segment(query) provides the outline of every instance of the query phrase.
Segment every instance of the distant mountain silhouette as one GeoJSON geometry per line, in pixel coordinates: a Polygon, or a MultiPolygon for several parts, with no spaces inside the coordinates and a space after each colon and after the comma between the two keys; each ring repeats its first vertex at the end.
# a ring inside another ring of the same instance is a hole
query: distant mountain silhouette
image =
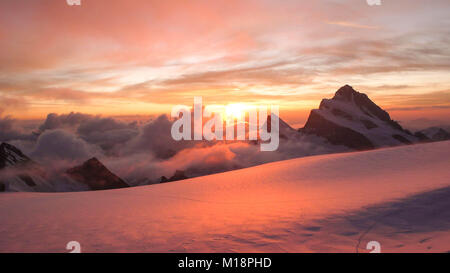
{"type": "Polygon", "coordinates": [[[172,182],[174,181],[183,180],[188,178],[190,178],[186,176],[184,171],[178,170],[176,170],[176,171],[172,177],[168,178],[167,178],[164,176],[163,175],[160,179],[160,183],[172,182]]]}
{"type": "Polygon", "coordinates": [[[85,162],[81,165],[67,170],[65,175],[57,175],[53,177],[48,176],[43,167],[32,160],[16,147],[7,143],[0,144],[0,171],[2,171],[0,178],[0,191],[35,191],[42,192],[65,191],[100,190],[128,187],[129,185],[120,178],[111,172],[97,159],[93,158],[85,162]]]}
{"type": "Polygon", "coordinates": [[[428,142],[431,141],[441,141],[450,140],[450,135],[447,131],[442,128],[436,127],[431,127],[417,132],[415,134],[416,138],[417,137],[422,141],[428,142]]]}
{"type": "Polygon", "coordinates": [[[87,185],[93,190],[102,190],[129,187],[127,183],[117,176],[108,170],[98,159],[94,157],[85,162],[81,165],[70,169],[65,172],[72,178],[77,181],[87,185]]]}

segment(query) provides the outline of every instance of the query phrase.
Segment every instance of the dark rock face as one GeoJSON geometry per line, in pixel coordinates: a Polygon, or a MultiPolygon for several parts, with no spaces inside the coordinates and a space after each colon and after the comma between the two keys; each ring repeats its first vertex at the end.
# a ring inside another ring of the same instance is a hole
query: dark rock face
{"type": "Polygon", "coordinates": [[[413,143],[404,137],[400,135],[396,134],[395,134],[393,135],[392,136],[392,137],[405,144],[411,144],[413,143]]]}
{"type": "Polygon", "coordinates": [[[343,127],[336,124],[326,119],[312,111],[304,128],[299,130],[305,133],[311,134],[315,134],[326,138],[331,143],[337,145],[342,145],[358,150],[362,150],[373,149],[374,145],[364,135],[349,128],[343,127]]]}
{"type": "Polygon", "coordinates": [[[19,149],[14,146],[7,143],[2,143],[0,146],[0,169],[2,169],[6,167],[7,166],[13,166],[17,164],[23,164],[30,163],[32,162],[30,158],[29,158],[25,155],[19,149]]]}
{"type": "Polygon", "coordinates": [[[344,118],[348,120],[353,120],[353,118],[350,114],[346,113],[345,112],[338,109],[333,109],[332,112],[334,115],[343,117],[344,118]]]}
{"type": "Polygon", "coordinates": [[[162,176],[161,175],[160,182],[161,183],[165,183],[170,181],[166,178],[168,177],[162,176]]]}
{"type": "Polygon", "coordinates": [[[79,182],[83,183],[87,185],[93,190],[101,190],[121,188],[129,187],[129,185],[120,178],[108,170],[99,160],[95,158],[90,159],[84,163],[80,166],[75,167],[68,170],[66,172],[71,178],[79,182]]]}
{"type": "Polygon", "coordinates": [[[29,186],[32,187],[36,186],[36,184],[33,179],[29,175],[25,174],[20,174],[17,176],[29,186]]]}
{"type": "Polygon", "coordinates": [[[190,178],[185,175],[184,171],[178,170],[177,169],[173,176],[168,179],[164,176],[163,175],[160,179],[160,183],[172,182],[175,181],[187,179],[190,178]]]}
{"type": "Polygon", "coordinates": [[[369,120],[364,120],[364,119],[360,121],[363,123],[366,128],[370,130],[371,129],[379,127],[371,121],[369,120]]]}
{"type": "Polygon", "coordinates": [[[413,135],[418,138],[420,142],[431,142],[432,140],[425,135],[425,134],[421,132],[417,132],[413,135]]]}

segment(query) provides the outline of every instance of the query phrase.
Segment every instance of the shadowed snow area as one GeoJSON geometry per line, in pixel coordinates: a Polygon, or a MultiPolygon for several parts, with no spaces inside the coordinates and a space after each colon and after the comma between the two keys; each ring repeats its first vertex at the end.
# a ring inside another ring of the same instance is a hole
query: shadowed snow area
{"type": "Polygon", "coordinates": [[[163,184],[94,192],[52,193],[1,193],[0,199],[0,252],[64,252],[68,241],[79,241],[83,252],[292,252],[367,252],[366,247],[368,241],[379,241],[382,252],[445,252],[450,250],[450,157],[450,141],[413,145],[362,152],[315,156],[271,163],[250,168],[163,184]]]}

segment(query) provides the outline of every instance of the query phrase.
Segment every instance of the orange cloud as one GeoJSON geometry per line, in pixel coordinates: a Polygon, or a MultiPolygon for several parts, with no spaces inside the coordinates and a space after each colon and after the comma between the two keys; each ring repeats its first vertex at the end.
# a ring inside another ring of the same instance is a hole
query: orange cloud
{"type": "MultiPolygon", "coordinates": [[[[357,86],[389,105],[409,101],[407,107],[421,107],[430,105],[429,97],[419,95],[450,88],[450,82],[447,76],[450,62],[448,12],[450,8],[448,1],[419,2],[399,1],[384,3],[382,8],[376,10],[362,1],[331,2],[327,1],[265,1],[247,0],[201,1],[160,1],[138,0],[126,1],[84,0],[80,7],[69,6],[63,1],[46,0],[38,1],[17,0],[0,2],[0,97],[7,105],[6,100],[19,102],[26,111],[3,106],[5,113],[21,118],[43,116],[49,111],[60,113],[71,111],[117,115],[144,115],[167,111],[173,104],[191,102],[194,95],[204,96],[207,102],[223,104],[240,102],[251,103],[276,103],[288,112],[298,108],[299,115],[308,108],[314,106],[340,86],[347,83],[357,86]],[[393,94],[417,96],[415,101],[388,98],[393,94]],[[414,24],[407,23],[414,17],[414,24]]],[[[448,104],[448,97],[443,97],[441,103],[448,104]]],[[[299,122],[304,118],[292,118],[299,122]]]]}

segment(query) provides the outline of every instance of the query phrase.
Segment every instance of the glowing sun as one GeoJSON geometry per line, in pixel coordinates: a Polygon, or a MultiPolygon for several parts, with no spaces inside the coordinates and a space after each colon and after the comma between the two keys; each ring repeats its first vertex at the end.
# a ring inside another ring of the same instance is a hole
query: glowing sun
{"type": "Polygon", "coordinates": [[[245,112],[246,106],[242,104],[228,104],[225,109],[227,118],[228,117],[230,117],[234,118],[239,119],[243,116],[245,112]]]}

